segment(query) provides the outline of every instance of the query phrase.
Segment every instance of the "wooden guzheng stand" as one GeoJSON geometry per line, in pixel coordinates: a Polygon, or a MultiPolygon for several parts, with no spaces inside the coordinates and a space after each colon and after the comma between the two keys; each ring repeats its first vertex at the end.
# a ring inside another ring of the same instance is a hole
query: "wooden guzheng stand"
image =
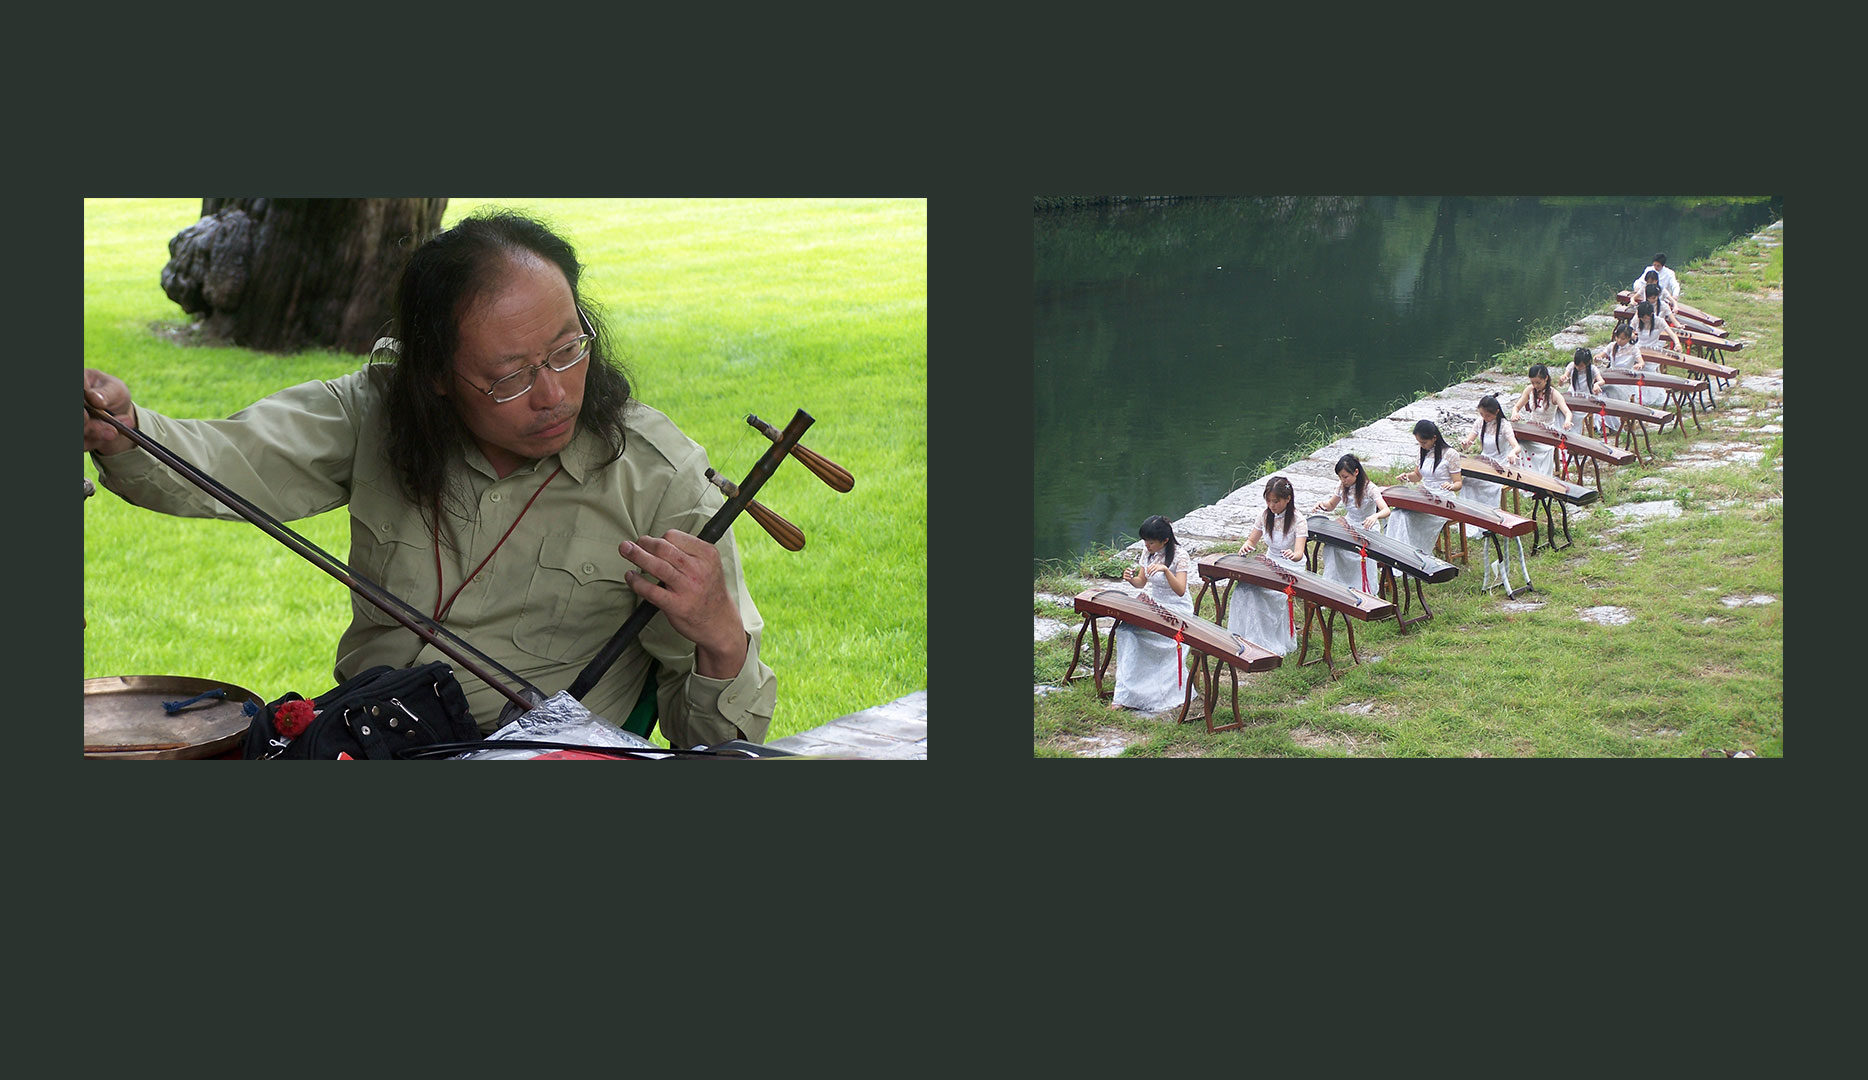
{"type": "MultiPolygon", "coordinates": [[[[1381,494],[1391,508],[1441,517],[1447,521],[1487,530],[1498,556],[1499,582],[1492,582],[1492,563],[1488,562],[1482,582],[1482,592],[1498,585],[1504,585],[1507,597],[1514,597],[1532,588],[1521,537],[1536,530],[1534,520],[1470,502],[1432,493],[1421,487],[1397,487],[1383,488],[1381,494]],[[1509,564],[1504,545],[1504,539],[1515,540],[1525,584],[1514,591],[1509,585],[1509,564]]],[[[1462,559],[1465,553],[1462,532],[1462,559]]]]}
{"type": "Polygon", "coordinates": [[[1402,606],[1396,616],[1399,629],[1404,633],[1411,624],[1433,617],[1424,597],[1423,583],[1440,583],[1458,576],[1459,567],[1391,537],[1348,523],[1345,519],[1313,513],[1307,519],[1308,565],[1315,572],[1320,561],[1321,547],[1328,545],[1357,553],[1376,562],[1380,577],[1376,595],[1385,596],[1391,588],[1397,594],[1392,600],[1402,606]],[[1407,614],[1417,596],[1423,612],[1410,618],[1407,614]],[[1388,573],[1390,569],[1401,571],[1401,578],[1388,573]]]}
{"type": "MultiPolygon", "coordinates": [[[[1237,729],[1245,724],[1238,707],[1238,671],[1262,671],[1279,667],[1282,658],[1215,624],[1196,617],[1188,618],[1166,610],[1149,598],[1126,587],[1102,587],[1085,590],[1074,598],[1074,609],[1085,616],[1064,682],[1083,677],[1075,674],[1086,632],[1092,637],[1092,667],[1097,697],[1113,696],[1113,685],[1106,695],[1102,683],[1114,654],[1115,634],[1112,626],[1107,646],[1103,646],[1096,619],[1105,617],[1171,638],[1177,638],[1194,653],[1198,681],[1203,687],[1203,717],[1208,733],[1237,729]],[[1213,724],[1214,700],[1219,663],[1225,665],[1232,680],[1233,722],[1221,725],[1213,724]]],[[[1197,676],[1189,673],[1182,707],[1177,715],[1177,723],[1186,722],[1197,676]]]]}
{"type": "Polygon", "coordinates": [[[1202,557],[1196,564],[1203,583],[1194,603],[1196,611],[1209,588],[1215,591],[1215,623],[1224,620],[1234,582],[1282,593],[1289,587],[1294,599],[1305,600],[1304,625],[1298,665],[1323,662],[1332,679],[1340,677],[1331,661],[1333,624],[1339,614],[1345,616],[1344,624],[1348,631],[1352,663],[1360,662],[1355,650],[1353,626],[1349,619],[1368,621],[1397,616],[1396,604],[1371,594],[1348,588],[1312,572],[1287,568],[1263,554],[1247,555],[1233,554],[1202,557]],[[1322,622],[1323,648],[1319,661],[1306,661],[1311,627],[1320,606],[1327,614],[1322,622]]]}
{"type": "MultiPolygon", "coordinates": [[[[1530,493],[1533,499],[1531,519],[1535,521],[1537,508],[1543,508],[1548,546],[1554,550],[1570,546],[1572,542],[1567,520],[1567,505],[1586,505],[1600,498],[1600,490],[1570,483],[1566,480],[1538,472],[1511,467],[1485,456],[1475,456],[1462,459],[1461,470],[1463,475],[1474,476],[1511,488],[1514,494],[1521,491],[1530,493]],[[1555,539],[1555,524],[1552,519],[1551,507],[1554,502],[1561,510],[1564,541],[1560,546],[1555,539]]],[[[1532,553],[1538,551],[1538,540],[1534,529],[1532,553]]]]}
{"type": "Polygon", "coordinates": [[[1557,447],[1558,476],[1567,476],[1570,464],[1574,463],[1578,482],[1582,481],[1585,462],[1594,468],[1594,482],[1597,492],[1601,490],[1600,464],[1623,465],[1635,463],[1638,459],[1633,452],[1597,439],[1560,430],[1533,420],[1523,419],[1513,422],[1514,431],[1520,443],[1533,442],[1557,447]]]}

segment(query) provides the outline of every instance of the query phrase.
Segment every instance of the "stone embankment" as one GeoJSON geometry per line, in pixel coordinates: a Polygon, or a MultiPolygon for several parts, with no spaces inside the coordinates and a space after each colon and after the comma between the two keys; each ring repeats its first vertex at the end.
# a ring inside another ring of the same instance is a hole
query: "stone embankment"
{"type": "MultiPolygon", "coordinates": [[[[1262,490],[1272,474],[1290,479],[1300,513],[1331,496],[1337,488],[1334,463],[1349,452],[1369,467],[1388,470],[1413,466],[1419,454],[1411,429],[1419,419],[1433,420],[1455,447],[1464,439],[1477,416],[1477,401],[1487,394],[1496,395],[1508,412],[1527,383],[1524,372],[1491,369],[1408,405],[1321,448],[1293,464],[1239,486],[1212,505],[1196,508],[1171,523],[1178,541],[1189,549],[1192,559],[1218,551],[1233,552],[1264,507],[1262,490]]],[[[1748,410],[1730,408],[1722,407],[1700,416],[1701,430],[1688,429],[1689,447],[1666,468],[1703,467],[1717,460],[1758,460],[1761,453],[1753,441],[1721,438],[1720,429],[1736,427],[1751,415],[1748,410]]],[[[1746,433],[1781,433],[1782,370],[1746,373],[1742,349],[1725,361],[1741,370],[1740,386],[1766,394],[1776,405],[1766,413],[1771,424],[1746,433]]],[[[1612,315],[1589,315],[1550,338],[1553,355],[1567,359],[1568,353],[1614,327],[1612,315]]],[[[1648,502],[1600,509],[1620,520],[1679,513],[1671,502],[1648,502]]],[[[1054,619],[1034,619],[1035,641],[1071,628],[1054,619]]],[[[1762,231],[1757,238],[1768,246],[1779,243],[1780,220],[1762,231]]],[[[1143,547],[1138,539],[1124,553],[1138,559],[1143,547]]],[[[1071,597],[1038,595],[1069,607],[1071,597]]],[[[1572,523],[1593,511],[1571,508],[1572,523]]],[[[1635,485],[1666,482],[1650,476],[1635,485]]],[[[1197,571],[1188,587],[1198,588],[1197,571]]]]}

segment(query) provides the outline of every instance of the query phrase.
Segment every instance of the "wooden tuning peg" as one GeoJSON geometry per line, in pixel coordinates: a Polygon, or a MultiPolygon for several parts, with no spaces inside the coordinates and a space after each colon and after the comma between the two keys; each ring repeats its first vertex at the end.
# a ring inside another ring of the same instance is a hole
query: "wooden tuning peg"
{"type": "MultiPolygon", "coordinates": [[[[840,492],[849,492],[853,486],[853,476],[839,465],[798,443],[791,448],[790,454],[831,487],[840,492]]],[[[763,421],[755,415],[747,415],[747,423],[757,429],[773,442],[778,442],[782,434],[771,425],[763,421]]]]}
{"type": "MultiPolygon", "coordinates": [[[[782,517],[753,499],[746,506],[746,511],[782,546],[791,551],[801,550],[805,544],[805,537],[801,530],[782,517]]],[[[706,477],[730,499],[737,495],[739,486],[719,475],[711,468],[707,468],[706,477]]]]}

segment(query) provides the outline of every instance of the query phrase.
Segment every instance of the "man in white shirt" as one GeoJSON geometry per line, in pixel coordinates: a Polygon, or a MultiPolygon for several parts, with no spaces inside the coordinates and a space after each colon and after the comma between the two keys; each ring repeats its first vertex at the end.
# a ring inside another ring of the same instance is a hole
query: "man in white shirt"
{"type": "Polygon", "coordinates": [[[1640,274],[1631,287],[1631,292],[1635,301],[1640,301],[1645,295],[1645,286],[1647,274],[1651,272],[1655,274],[1663,297],[1671,304],[1679,298],[1680,288],[1675,275],[1671,269],[1666,266],[1666,257],[1664,253],[1656,253],[1653,258],[1651,267],[1640,274]]]}

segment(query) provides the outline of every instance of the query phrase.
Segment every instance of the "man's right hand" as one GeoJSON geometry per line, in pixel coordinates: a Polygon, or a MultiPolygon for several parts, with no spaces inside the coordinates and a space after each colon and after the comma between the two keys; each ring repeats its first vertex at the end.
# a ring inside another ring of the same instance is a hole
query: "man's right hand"
{"type": "MultiPolygon", "coordinates": [[[[87,367],[84,371],[84,403],[109,413],[129,428],[137,428],[135,409],[126,385],[119,378],[87,367]]],[[[135,448],[135,442],[104,421],[93,417],[88,411],[83,414],[83,440],[85,452],[95,452],[107,456],[135,448]]]]}

